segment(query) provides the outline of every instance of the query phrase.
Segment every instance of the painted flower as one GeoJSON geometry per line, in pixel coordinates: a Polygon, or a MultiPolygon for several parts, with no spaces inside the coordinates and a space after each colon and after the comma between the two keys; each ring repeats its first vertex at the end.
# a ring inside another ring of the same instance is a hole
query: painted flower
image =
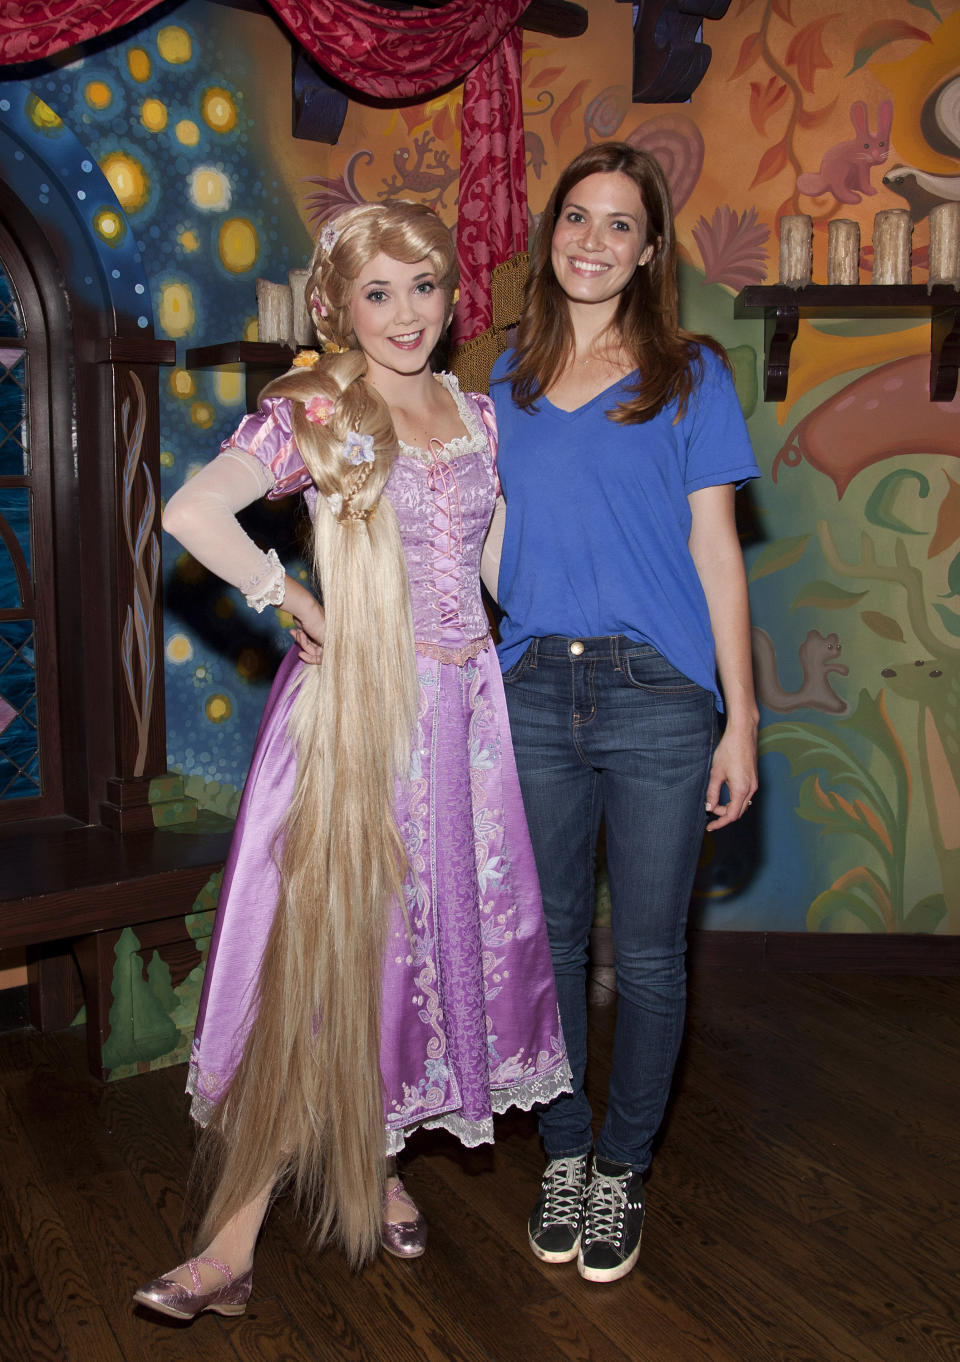
{"type": "Polygon", "coordinates": [[[324,395],[313,395],[305,404],[305,416],[313,423],[323,426],[327,424],[332,414],[335,405],[333,399],[324,395]]]}
{"type": "Polygon", "coordinates": [[[346,437],[343,447],[343,456],[351,465],[358,465],[365,462],[371,463],[375,461],[374,440],[373,434],[350,431],[346,437]]]}

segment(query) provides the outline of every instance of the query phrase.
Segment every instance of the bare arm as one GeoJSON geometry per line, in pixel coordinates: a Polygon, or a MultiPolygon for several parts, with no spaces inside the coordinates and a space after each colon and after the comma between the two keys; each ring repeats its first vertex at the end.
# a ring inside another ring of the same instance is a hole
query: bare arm
{"type": "Polygon", "coordinates": [[[480,567],[480,576],[484,586],[494,601],[498,600],[497,595],[500,563],[504,532],[506,507],[504,498],[500,495],[497,499],[490,524],[481,554],[480,567]]]}
{"type": "Polygon", "coordinates": [[[728,484],[700,489],[689,496],[692,518],[689,547],[707,602],[727,720],[725,730],[715,752],[707,791],[706,810],[715,816],[706,828],[712,832],[740,818],[757,790],[757,733],[759,717],[754,691],[751,652],[749,608],[746,575],[735,523],[733,486],[728,484]],[[721,785],[727,783],[728,804],[719,804],[721,785]]]}

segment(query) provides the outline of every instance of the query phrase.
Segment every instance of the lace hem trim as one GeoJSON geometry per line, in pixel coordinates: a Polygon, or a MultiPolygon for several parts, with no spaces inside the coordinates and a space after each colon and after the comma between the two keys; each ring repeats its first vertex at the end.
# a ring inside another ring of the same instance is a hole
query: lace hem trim
{"type": "Polygon", "coordinates": [[[426,641],[415,640],[415,651],[420,655],[438,661],[462,666],[467,662],[489,648],[492,637],[488,634],[483,637],[472,641],[456,649],[446,647],[426,641]]]}
{"type": "Polygon", "coordinates": [[[261,574],[241,584],[240,588],[248,605],[259,614],[268,606],[280,606],[283,602],[285,594],[285,570],[274,549],[270,549],[265,557],[266,566],[261,574]]]}
{"type": "MultiPolygon", "coordinates": [[[[442,457],[444,462],[450,462],[466,454],[483,451],[487,445],[487,436],[481,422],[475,416],[454,374],[442,373],[434,376],[454,398],[461,421],[468,432],[464,435],[455,437],[442,446],[442,457]]],[[[399,452],[403,455],[431,467],[438,461],[431,452],[399,441],[399,452]]]]}
{"type": "MultiPolygon", "coordinates": [[[[569,1064],[565,1061],[554,1070],[538,1076],[524,1083],[490,1090],[491,1110],[493,1115],[501,1115],[512,1107],[527,1111],[537,1104],[547,1104],[562,1093],[572,1091],[572,1079],[569,1064]]],[[[452,1111],[405,1128],[387,1128],[385,1133],[386,1155],[392,1156],[404,1148],[407,1135],[420,1128],[446,1130],[468,1148],[494,1142],[493,1117],[472,1122],[452,1111]]],[[[212,1116],[216,1104],[196,1091],[197,1074],[196,1065],[190,1063],[186,1090],[192,1097],[190,1116],[199,1125],[205,1128],[212,1116]]]]}
{"type": "MultiPolygon", "coordinates": [[[[490,1097],[492,1115],[501,1115],[513,1107],[526,1111],[537,1105],[547,1104],[562,1093],[572,1091],[572,1079],[569,1064],[565,1061],[554,1070],[538,1076],[524,1083],[491,1090],[490,1097]]],[[[452,1111],[401,1129],[387,1129],[387,1156],[395,1154],[405,1147],[406,1137],[418,1129],[444,1129],[468,1148],[495,1142],[492,1116],[479,1121],[471,1121],[452,1111]]]]}

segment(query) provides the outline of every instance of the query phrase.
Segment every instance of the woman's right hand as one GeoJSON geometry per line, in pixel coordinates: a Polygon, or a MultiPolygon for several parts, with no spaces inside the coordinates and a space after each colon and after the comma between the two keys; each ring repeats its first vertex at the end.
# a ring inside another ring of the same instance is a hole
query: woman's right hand
{"type": "Polygon", "coordinates": [[[284,606],[294,618],[296,627],[289,631],[298,648],[300,660],[309,665],[319,665],[323,659],[323,646],[325,635],[325,614],[323,608],[313,595],[299,582],[287,575],[284,606]]]}

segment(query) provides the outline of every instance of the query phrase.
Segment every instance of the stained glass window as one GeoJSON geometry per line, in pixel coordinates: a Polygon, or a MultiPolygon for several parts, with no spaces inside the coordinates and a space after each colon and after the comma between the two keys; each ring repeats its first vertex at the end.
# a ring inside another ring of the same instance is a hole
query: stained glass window
{"type": "Polygon", "coordinates": [[[34,648],[35,628],[32,576],[33,551],[31,518],[32,508],[28,429],[28,374],[22,314],[13,285],[0,261],[0,801],[41,795],[42,791],[37,701],[37,666],[34,648]]]}

